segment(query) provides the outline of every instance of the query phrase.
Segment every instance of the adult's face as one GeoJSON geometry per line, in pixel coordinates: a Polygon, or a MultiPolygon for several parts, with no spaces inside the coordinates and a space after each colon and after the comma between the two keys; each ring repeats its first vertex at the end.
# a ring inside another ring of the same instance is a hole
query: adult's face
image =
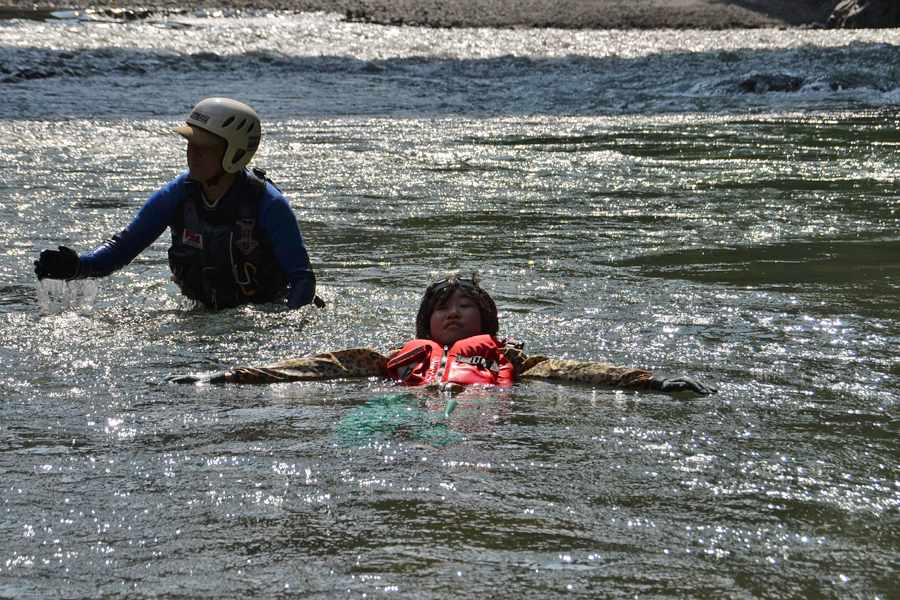
{"type": "Polygon", "coordinates": [[[190,177],[196,181],[205,182],[209,180],[223,172],[222,161],[228,145],[223,144],[215,148],[207,148],[199,146],[191,142],[188,142],[187,151],[187,159],[190,177]]]}

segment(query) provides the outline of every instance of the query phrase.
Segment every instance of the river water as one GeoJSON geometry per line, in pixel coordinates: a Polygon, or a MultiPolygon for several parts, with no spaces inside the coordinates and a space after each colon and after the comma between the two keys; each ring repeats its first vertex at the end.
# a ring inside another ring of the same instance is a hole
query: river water
{"type": "Polygon", "coordinates": [[[900,598],[900,451],[899,360],[900,214],[900,31],[676,31],[436,30],[344,23],[337,15],[189,14],[125,21],[72,12],[0,20],[0,288],[0,502],[0,595],[4,598],[536,598],[900,598]],[[104,280],[37,286],[31,265],[41,249],[64,243],[84,253],[125,226],[151,192],[185,169],[184,143],[170,131],[199,99],[216,95],[238,98],[257,108],[266,133],[255,163],[267,170],[296,208],[327,307],[289,312],[268,305],[211,313],[187,307],[167,278],[165,235],[124,270],[104,280]],[[693,402],[541,381],[463,399],[447,420],[439,400],[389,395],[396,390],[375,379],[268,386],[177,386],[165,378],[362,345],[388,351],[410,337],[419,295],[431,276],[454,269],[479,270],[501,309],[501,335],[525,340],[530,353],[634,365],[662,374],[690,374],[719,388],[719,395],[693,402]]]}

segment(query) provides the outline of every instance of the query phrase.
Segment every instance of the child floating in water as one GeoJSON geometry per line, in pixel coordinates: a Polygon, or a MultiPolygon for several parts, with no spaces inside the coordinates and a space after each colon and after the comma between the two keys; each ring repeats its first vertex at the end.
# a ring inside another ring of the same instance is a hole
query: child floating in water
{"type": "MultiPolygon", "coordinates": [[[[498,340],[499,322],[496,303],[479,284],[477,276],[467,277],[458,272],[435,280],[426,288],[416,319],[416,339],[385,356],[369,348],[350,349],[282,361],[259,367],[240,367],[205,380],[211,383],[267,383],[379,376],[401,385],[436,387],[443,391],[457,391],[468,385],[511,386],[521,379],[542,379],[588,383],[605,387],[691,396],[707,396],[718,391],[687,377],[663,378],[646,371],[596,362],[583,362],[525,355],[520,344],[498,340]]],[[[199,380],[188,376],[171,380],[180,383],[191,383],[199,380]]]]}

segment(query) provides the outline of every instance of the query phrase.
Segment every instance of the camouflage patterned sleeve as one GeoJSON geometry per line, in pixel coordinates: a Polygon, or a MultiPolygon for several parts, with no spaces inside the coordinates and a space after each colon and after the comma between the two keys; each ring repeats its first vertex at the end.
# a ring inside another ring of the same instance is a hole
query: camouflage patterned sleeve
{"type": "Polygon", "coordinates": [[[582,362],[573,360],[557,359],[551,359],[540,356],[530,357],[523,362],[523,370],[516,370],[521,378],[537,378],[573,382],[579,382],[617,388],[625,388],[637,390],[649,390],[655,378],[651,372],[599,362],[582,362]]]}
{"type": "Polygon", "coordinates": [[[540,356],[528,357],[521,349],[511,346],[499,347],[499,352],[505,356],[510,361],[514,368],[517,376],[522,376],[523,373],[539,363],[548,360],[546,357],[540,356]]]}
{"type": "Polygon", "coordinates": [[[224,380],[228,382],[241,383],[271,383],[331,379],[371,377],[387,377],[387,357],[369,348],[356,348],[320,354],[315,356],[290,359],[257,367],[237,367],[226,374],[224,380]]]}

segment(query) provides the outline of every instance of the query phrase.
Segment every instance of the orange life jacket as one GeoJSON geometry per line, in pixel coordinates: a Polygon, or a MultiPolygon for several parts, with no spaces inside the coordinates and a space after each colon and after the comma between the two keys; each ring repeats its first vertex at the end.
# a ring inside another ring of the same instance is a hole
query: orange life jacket
{"type": "Polygon", "coordinates": [[[399,384],[412,386],[425,385],[436,382],[451,382],[463,385],[473,384],[511,386],[515,383],[515,369],[508,359],[498,349],[506,345],[486,334],[474,336],[461,340],[450,346],[442,347],[434,341],[423,339],[412,340],[405,345],[397,356],[388,363],[388,373],[390,378],[399,384]]]}

